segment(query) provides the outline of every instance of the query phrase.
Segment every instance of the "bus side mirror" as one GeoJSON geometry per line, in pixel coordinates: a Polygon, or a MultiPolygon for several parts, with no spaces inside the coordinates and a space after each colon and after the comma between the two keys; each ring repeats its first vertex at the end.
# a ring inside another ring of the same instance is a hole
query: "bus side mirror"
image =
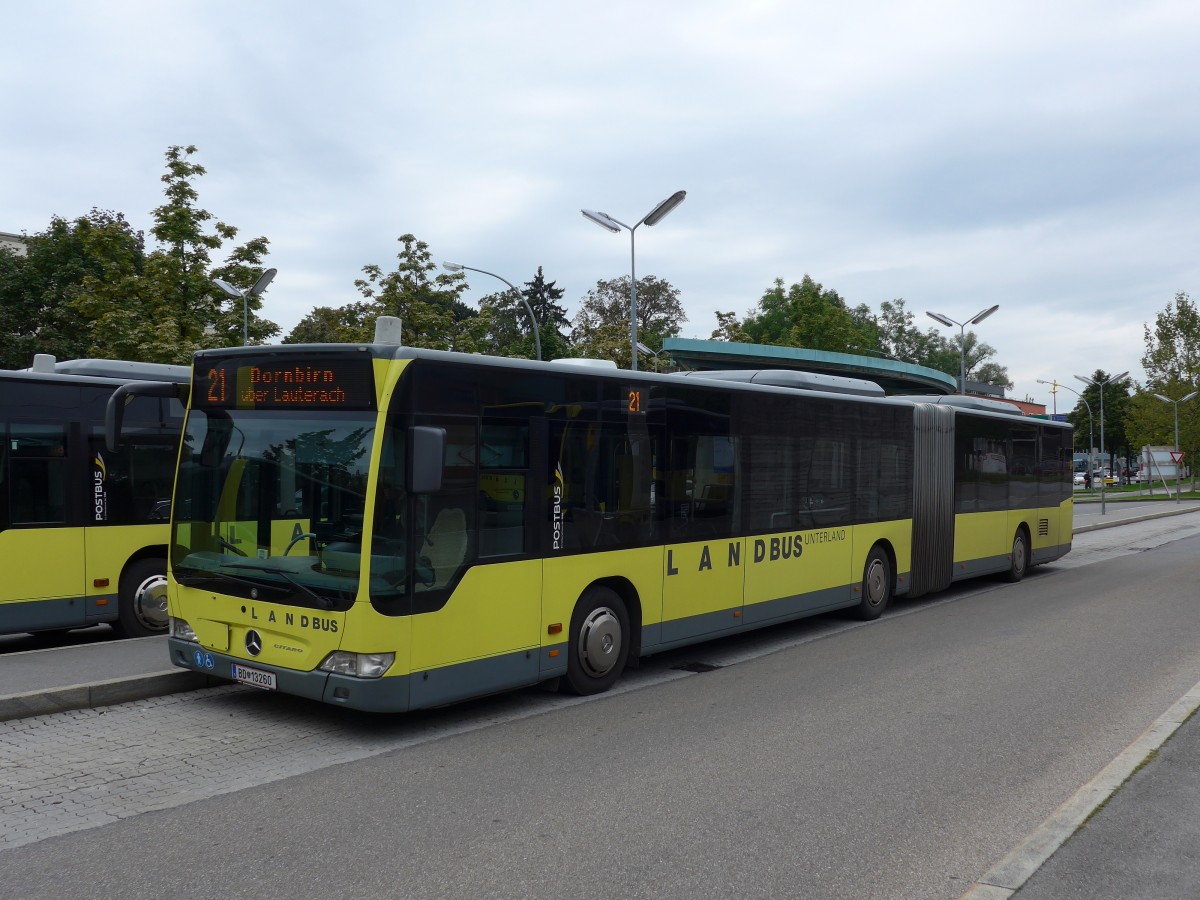
{"type": "Polygon", "coordinates": [[[110,397],[107,403],[105,415],[105,444],[108,451],[114,453],[119,449],[124,412],[127,405],[134,397],[143,396],[177,398],[186,406],[189,392],[189,385],[170,382],[131,382],[117,388],[110,397]]]}
{"type": "Polygon", "coordinates": [[[435,493],[441,489],[446,435],[445,428],[426,426],[412,426],[408,432],[408,492],[415,494],[424,494],[435,493]]]}

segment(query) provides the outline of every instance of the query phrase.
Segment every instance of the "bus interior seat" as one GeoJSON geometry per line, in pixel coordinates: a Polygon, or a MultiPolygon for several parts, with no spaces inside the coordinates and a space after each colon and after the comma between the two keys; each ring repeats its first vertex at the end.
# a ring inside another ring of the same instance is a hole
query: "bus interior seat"
{"type": "Polygon", "coordinates": [[[467,544],[466,519],[464,512],[458,508],[446,508],[438,513],[423,543],[421,555],[428,558],[434,573],[434,582],[425,588],[431,590],[445,587],[459,570],[466,558],[467,544]]]}

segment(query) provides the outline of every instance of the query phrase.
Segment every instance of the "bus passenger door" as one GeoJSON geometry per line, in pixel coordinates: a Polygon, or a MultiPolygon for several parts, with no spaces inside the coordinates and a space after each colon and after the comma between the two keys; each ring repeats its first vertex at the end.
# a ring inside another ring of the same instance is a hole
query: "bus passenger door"
{"type": "Polygon", "coordinates": [[[737,525],[734,439],[727,434],[676,435],[671,439],[665,488],[669,520],[668,540],[664,556],[664,579],[662,641],[667,644],[731,630],[741,625],[747,541],[734,535],[740,530],[737,525]]]}

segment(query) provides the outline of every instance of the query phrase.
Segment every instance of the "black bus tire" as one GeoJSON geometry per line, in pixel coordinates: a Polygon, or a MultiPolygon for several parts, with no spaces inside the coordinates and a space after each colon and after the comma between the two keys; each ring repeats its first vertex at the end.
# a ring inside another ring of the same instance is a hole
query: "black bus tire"
{"type": "Polygon", "coordinates": [[[1029,537],[1023,525],[1017,529],[1014,537],[1010,559],[1010,567],[1004,578],[1009,582],[1015,583],[1021,581],[1027,572],[1029,557],[1029,537]]]}
{"type": "Polygon", "coordinates": [[[595,694],[608,690],[620,676],[626,664],[631,643],[628,613],[624,603],[614,591],[603,587],[591,587],[582,595],[573,613],[569,638],[567,685],[572,692],[581,695],[595,694]]]}
{"type": "Polygon", "coordinates": [[[871,550],[864,565],[860,603],[852,609],[855,617],[861,620],[868,621],[876,619],[882,614],[889,604],[892,593],[892,578],[891,567],[888,555],[880,545],[876,544],[871,550]]]}
{"type": "Polygon", "coordinates": [[[123,574],[120,580],[118,598],[118,617],[114,626],[117,633],[123,637],[141,637],[167,633],[168,625],[166,598],[167,581],[166,576],[166,560],[148,557],[132,563],[123,574]]]}

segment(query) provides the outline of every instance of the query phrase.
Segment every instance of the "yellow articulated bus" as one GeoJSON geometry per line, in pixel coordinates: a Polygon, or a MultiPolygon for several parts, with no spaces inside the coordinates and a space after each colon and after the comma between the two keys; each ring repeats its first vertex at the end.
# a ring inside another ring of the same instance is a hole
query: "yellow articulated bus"
{"type": "Polygon", "coordinates": [[[117,388],[136,379],[187,385],[192,375],[188,367],[101,360],[59,361],[40,355],[30,370],[0,372],[0,633],[50,632],[109,622],[124,636],[134,637],[167,632],[166,579],[170,500],[184,409],[176,398],[141,397],[127,410],[125,442],[119,453],[108,453],[103,444],[107,402],[117,388]]]}
{"type": "Polygon", "coordinates": [[[993,408],[956,407],[945,398],[894,398],[867,382],[785,371],[666,375],[445,353],[380,344],[235,348],[197,354],[174,495],[169,588],[172,663],[241,683],[366,710],[407,711],[555,679],[579,694],[602,692],[642,655],[834,609],[877,618],[895,595],[916,596],[986,572],[1020,580],[1029,566],[1060,558],[1071,546],[1070,429],[993,408]]]}

